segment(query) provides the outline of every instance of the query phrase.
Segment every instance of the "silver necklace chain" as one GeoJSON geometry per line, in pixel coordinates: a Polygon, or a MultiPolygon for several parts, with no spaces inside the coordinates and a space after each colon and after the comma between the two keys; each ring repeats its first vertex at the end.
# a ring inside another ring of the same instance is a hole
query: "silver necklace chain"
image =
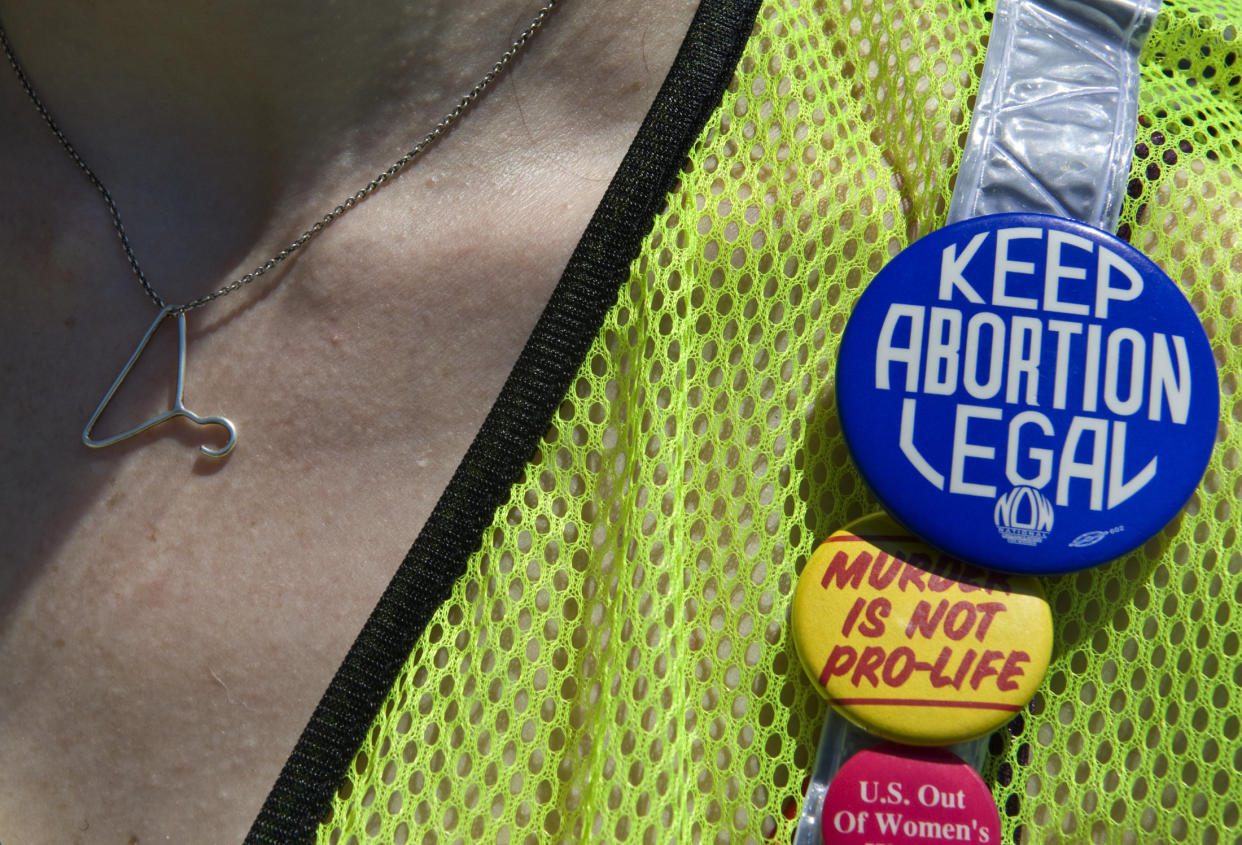
{"type": "Polygon", "coordinates": [[[179,316],[238,290],[266,274],[304,247],[327,227],[400,173],[451,127],[488,89],[541,27],[559,0],[547,0],[529,24],[490,69],[416,145],[392,164],[325,214],[288,245],[244,275],[211,292],[179,306],[169,306],[148,280],[135,254],[113,197],[100,179],[69,140],[35,89],[27,73],[16,57],[4,27],[0,23],[0,46],[26,94],[68,155],[102,197],[129,265],[140,286],[157,307],[170,316],[179,316]]]}
{"type": "Polygon", "coordinates": [[[0,45],[23,89],[68,155],[102,197],[129,265],[141,288],[160,310],[144,336],[92,415],[82,433],[82,443],[91,448],[101,448],[121,442],[174,418],[183,418],[197,425],[223,428],[226,438],[223,446],[200,445],[200,451],[210,457],[223,457],[232,451],[237,441],[236,428],[227,417],[213,415],[201,416],[188,409],[183,401],[186,366],[186,313],[242,288],[269,272],[304,247],[335,220],[348,212],[414,162],[429,146],[446,133],[495,81],[542,26],[559,0],[546,0],[534,18],[491,68],[413,148],[320,218],[293,241],[248,273],[207,294],[181,305],[168,305],[147,279],[135,254],[113,197],[66,136],[37,92],[13,51],[4,27],[0,23],[0,45]],[[176,321],[178,334],[178,356],[175,393],[170,408],[116,435],[98,438],[93,433],[96,424],[163,322],[171,318],[176,321]]]}

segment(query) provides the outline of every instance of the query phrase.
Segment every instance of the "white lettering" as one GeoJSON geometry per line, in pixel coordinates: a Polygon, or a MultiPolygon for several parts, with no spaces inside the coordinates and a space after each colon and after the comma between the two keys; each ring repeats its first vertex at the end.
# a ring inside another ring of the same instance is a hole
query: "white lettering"
{"type": "Polygon", "coordinates": [[[1042,323],[1038,318],[1017,316],[1012,319],[1009,350],[1008,372],[1006,378],[1006,403],[1018,403],[1021,386],[1021,377],[1024,373],[1027,377],[1024,404],[1037,406],[1038,370],[1041,354],[1041,345],[1042,323]]]}
{"type": "Polygon", "coordinates": [[[836,813],[833,818],[833,825],[836,831],[843,834],[853,833],[856,829],[856,820],[853,814],[847,810],[841,810],[836,813]]]}
{"type": "Polygon", "coordinates": [[[970,419],[1000,420],[1003,416],[1000,408],[959,404],[957,408],[952,454],[949,492],[988,498],[995,498],[997,492],[995,486],[965,482],[964,477],[964,466],[967,458],[993,459],[995,455],[995,448],[971,443],[967,441],[967,430],[970,419]]]}
{"type": "Polygon", "coordinates": [[[1066,409],[1071,336],[1082,333],[1082,324],[1058,320],[1049,320],[1046,327],[1057,335],[1057,347],[1056,352],[1053,409],[1066,409]]]}
{"type": "Polygon", "coordinates": [[[1187,423],[1191,393],[1191,373],[1185,339],[1177,335],[1171,336],[1177,357],[1177,375],[1174,376],[1166,336],[1161,333],[1154,333],[1152,340],[1151,377],[1149,400],[1148,419],[1159,422],[1162,417],[1162,396],[1167,400],[1172,421],[1181,425],[1187,423]]]}
{"type": "Polygon", "coordinates": [[[955,793],[942,791],[933,784],[924,784],[919,787],[917,794],[920,804],[927,808],[942,807],[949,809],[964,809],[964,790],[959,790],[955,793]]]}
{"type": "Polygon", "coordinates": [[[974,236],[960,256],[955,255],[956,245],[952,244],[943,248],[938,299],[945,301],[950,301],[954,287],[961,292],[970,303],[983,304],[984,300],[966,281],[962,273],[987,237],[987,231],[974,236]]]}
{"type": "Polygon", "coordinates": [[[1143,280],[1138,271],[1126,261],[1111,251],[1101,246],[1097,268],[1097,283],[1094,316],[1100,319],[1108,319],[1109,300],[1122,301],[1130,301],[1136,299],[1143,291],[1143,280]],[[1115,288],[1111,286],[1112,269],[1118,270],[1131,282],[1127,288],[1115,288]]]}
{"type": "Polygon", "coordinates": [[[916,400],[912,398],[905,398],[903,402],[899,442],[902,453],[927,481],[940,490],[944,490],[944,477],[929,464],[917,449],[913,442],[914,423],[916,400]]]}
{"type": "Polygon", "coordinates": [[[963,378],[967,392],[975,399],[986,400],[995,396],[1001,389],[1003,375],[1006,328],[1000,316],[985,311],[976,314],[968,321],[963,378]],[[980,331],[983,326],[990,327],[990,358],[987,371],[987,381],[981,384],[978,380],[978,363],[980,344],[980,331]]]}
{"type": "Polygon", "coordinates": [[[923,333],[923,306],[895,303],[890,306],[881,329],[876,352],[876,368],[875,377],[877,389],[890,389],[889,368],[891,363],[906,364],[905,392],[917,392],[923,333]],[[904,317],[910,320],[909,346],[894,346],[894,338],[899,324],[904,317]]]}
{"type": "Polygon", "coordinates": [[[1022,239],[1042,239],[1044,230],[1030,227],[1014,227],[998,230],[993,286],[992,305],[1033,310],[1038,309],[1038,301],[1033,298],[1011,296],[1006,293],[1007,276],[1011,273],[1030,275],[1035,273],[1035,263],[1010,260],[1008,254],[1010,241],[1022,239]]]}
{"type": "Polygon", "coordinates": [[[1140,409],[1143,398],[1143,382],[1145,374],[1146,350],[1144,338],[1135,330],[1124,326],[1109,333],[1105,370],[1104,397],[1106,405],[1111,412],[1120,416],[1131,416],[1140,409]],[[1127,396],[1123,401],[1118,392],[1123,342],[1130,344],[1129,365],[1130,381],[1127,396]]]}
{"type": "Polygon", "coordinates": [[[1019,445],[1021,430],[1026,424],[1033,424],[1039,427],[1044,435],[1050,437],[1054,434],[1053,423],[1043,414],[1036,411],[1023,411],[1010,420],[1006,460],[1006,478],[1015,486],[1027,485],[1038,489],[1044,487],[1052,477],[1053,452],[1049,449],[1032,447],[1028,449],[1026,457],[1037,464],[1037,474],[1031,478],[1024,477],[1018,469],[1019,455],[1019,445]]]}
{"type": "Polygon", "coordinates": [[[903,818],[902,814],[884,813],[876,812],[876,818],[881,834],[897,834],[903,818]]]}
{"type": "Polygon", "coordinates": [[[993,512],[996,523],[1013,528],[1023,528],[1050,531],[1053,521],[1052,504],[1028,487],[1017,487],[998,497],[993,512]]]}
{"type": "Polygon", "coordinates": [[[1090,510],[1102,510],[1104,499],[1108,425],[1107,420],[1074,416],[1062,450],[1059,467],[1056,501],[1057,506],[1069,505],[1069,485],[1072,478],[1086,479],[1090,484],[1090,510]],[[1091,459],[1085,463],[1077,460],[1078,447],[1085,433],[1092,437],[1091,459]]]}
{"type": "Polygon", "coordinates": [[[1101,326],[1092,324],[1088,326],[1087,333],[1086,353],[1083,371],[1083,392],[1082,409],[1087,412],[1093,412],[1097,411],[1099,370],[1101,346],[1101,326]]]}
{"type": "Polygon", "coordinates": [[[1123,503],[1148,484],[1156,474],[1158,457],[1153,457],[1140,472],[1128,482],[1124,480],[1124,471],[1126,432],[1126,421],[1114,420],[1112,424],[1112,436],[1109,477],[1108,508],[1111,509],[1123,503]]]}
{"type": "Polygon", "coordinates": [[[932,307],[930,313],[926,365],[923,392],[931,394],[951,395],[956,391],[959,356],[958,352],[961,342],[961,311],[938,307],[932,307]],[[941,373],[943,361],[943,378],[941,373]]]}
{"type": "Polygon", "coordinates": [[[946,839],[945,830],[946,825],[940,822],[926,820],[910,821],[903,822],[902,831],[911,841],[928,842],[946,839]]]}
{"type": "Polygon", "coordinates": [[[1045,311],[1069,314],[1084,315],[1089,314],[1089,306],[1084,303],[1065,302],[1059,299],[1059,285],[1061,280],[1085,280],[1087,272],[1085,268],[1062,265],[1061,260],[1063,245],[1069,245],[1085,251],[1089,254],[1093,251],[1091,242],[1076,235],[1056,229],[1048,229],[1048,245],[1043,306],[1045,311]]]}

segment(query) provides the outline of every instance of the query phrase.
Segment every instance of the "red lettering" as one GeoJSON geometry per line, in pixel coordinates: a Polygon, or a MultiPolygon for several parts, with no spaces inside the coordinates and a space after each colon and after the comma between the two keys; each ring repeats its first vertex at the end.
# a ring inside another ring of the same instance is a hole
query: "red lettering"
{"type": "Polygon", "coordinates": [[[853,647],[846,645],[836,645],[827,659],[819,676],[820,685],[826,685],[833,676],[846,676],[857,657],[857,652],[853,647]]]}
{"type": "Polygon", "coordinates": [[[905,634],[908,639],[912,639],[917,628],[924,638],[931,639],[934,635],[937,628],[949,605],[948,599],[942,599],[938,605],[934,614],[929,615],[931,608],[930,602],[923,600],[919,601],[911,617],[906,629],[905,634]]]}
{"type": "Polygon", "coordinates": [[[862,550],[852,562],[844,550],[837,552],[828,566],[821,581],[821,586],[828,590],[831,581],[835,576],[837,589],[844,589],[847,585],[855,589],[860,587],[872,560],[870,553],[862,550]]]}
{"type": "Polygon", "coordinates": [[[881,674],[883,682],[890,687],[900,687],[904,685],[916,668],[916,657],[914,652],[910,647],[903,646],[894,650],[886,660],[881,674]],[[901,664],[900,670],[896,667],[901,664]]]}
{"type": "Polygon", "coordinates": [[[957,583],[958,579],[953,577],[952,570],[956,559],[941,555],[933,572],[946,574],[929,574],[927,585],[928,589],[933,592],[946,592],[957,583]]]}
{"type": "Polygon", "coordinates": [[[860,682],[864,679],[870,680],[873,687],[877,687],[881,684],[876,671],[883,665],[886,653],[884,647],[874,646],[868,646],[862,652],[854,668],[851,683],[856,687],[860,686],[860,682]]]}
{"type": "Polygon", "coordinates": [[[925,588],[921,578],[924,573],[919,564],[928,565],[930,561],[926,554],[914,553],[907,564],[902,570],[898,583],[898,590],[904,592],[907,584],[911,585],[922,593],[925,588]]]}
{"type": "Polygon", "coordinates": [[[1020,685],[1012,679],[1025,675],[1025,671],[1017,664],[1030,661],[1030,655],[1023,651],[1014,651],[1010,653],[997,678],[997,686],[999,690],[1006,691],[1017,689],[1020,685]]]}
{"type": "Polygon", "coordinates": [[[862,611],[866,604],[866,599],[860,596],[854,602],[852,606],[846,615],[844,624],[842,628],[842,636],[848,637],[859,615],[862,611]]]}
{"type": "Polygon", "coordinates": [[[1008,608],[1005,604],[997,602],[987,602],[977,605],[977,609],[982,616],[975,634],[976,639],[982,643],[996,615],[1001,612],[1005,612],[1008,608]]]}
{"type": "Polygon", "coordinates": [[[967,600],[962,600],[952,606],[945,618],[944,631],[946,636],[955,641],[965,638],[974,626],[977,616],[977,612],[974,604],[967,600]]]}
{"type": "Polygon", "coordinates": [[[984,679],[990,676],[999,674],[999,670],[992,665],[998,658],[1004,657],[1004,652],[995,650],[985,650],[982,655],[971,677],[970,684],[972,689],[977,690],[984,679]]]}
{"type": "Polygon", "coordinates": [[[904,566],[904,562],[900,558],[890,557],[887,553],[881,552],[871,569],[868,584],[878,590],[884,590],[890,585],[904,566]],[[888,567],[884,569],[885,560],[890,561],[888,567]]]}
{"type": "Polygon", "coordinates": [[[953,656],[953,650],[949,647],[943,647],[929,673],[931,683],[934,688],[942,688],[950,685],[954,690],[959,690],[977,654],[973,649],[968,649],[963,656],[955,674],[951,677],[943,674],[953,656]]]}
{"type": "Polygon", "coordinates": [[[867,622],[859,626],[858,633],[863,636],[874,638],[882,636],[885,631],[885,626],[879,617],[889,617],[892,608],[891,601],[884,597],[877,597],[869,603],[865,614],[867,622]]]}

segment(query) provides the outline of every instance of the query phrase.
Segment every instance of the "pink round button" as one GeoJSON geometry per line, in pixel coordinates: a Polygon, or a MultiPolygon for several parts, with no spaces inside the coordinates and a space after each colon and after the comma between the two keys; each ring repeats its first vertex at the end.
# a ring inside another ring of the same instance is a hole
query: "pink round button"
{"type": "Polygon", "coordinates": [[[1001,831],[999,814],[991,794],[979,775],[957,756],[941,748],[916,748],[887,743],[859,752],[844,763],[828,787],[821,820],[821,834],[826,845],[918,845],[943,842],[1000,843],[1001,831]]]}

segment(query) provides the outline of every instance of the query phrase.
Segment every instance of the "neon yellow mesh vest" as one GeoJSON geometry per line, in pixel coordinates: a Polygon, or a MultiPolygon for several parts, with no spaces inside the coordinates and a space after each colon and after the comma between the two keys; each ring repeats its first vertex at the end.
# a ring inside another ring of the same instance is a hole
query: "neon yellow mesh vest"
{"type": "MultiPolygon", "coordinates": [[[[283,830],[308,830],[320,843],[789,842],[826,706],[804,679],[786,629],[790,591],[813,546],[835,528],[878,507],[852,466],[836,419],[832,376],[839,336],[852,304],[875,272],[905,245],[943,223],[990,29],[989,4],[946,0],[767,3],[706,2],[650,120],[693,124],[688,159],[676,153],[670,193],[661,187],[611,290],[593,291],[601,322],[576,346],[562,341],[564,308],[581,309],[582,288],[563,284],[481,437],[396,582],[339,675],[252,832],[252,841],[282,842],[283,830]],[[527,416],[525,387],[560,366],[564,376],[509,484],[501,466],[512,415],[527,416]],[[460,528],[480,506],[461,490],[490,484],[500,491],[479,522],[460,528]],[[457,556],[465,573],[431,574],[435,560],[457,556]]],[[[1216,447],[1203,482],[1181,515],[1136,553],[1095,569],[1045,581],[1057,626],[1053,664],[1029,710],[993,737],[985,773],[1002,813],[1005,842],[1237,842],[1242,791],[1242,554],[1237,549],[1242,517],[1242,291],[1239,43],[1242,4],[1199,5],[1169,0],[1144,50],[1139,133],[1120,233],[1179,282],[1204,322],[1219,365],[1222,410],[1216,447]]],[[[599,224],[625,229],[635,184],[660,182],[642,133],[599,224]]],[[[588,236],[574,261],[594,267],[604,251],[588,236]]]]}

